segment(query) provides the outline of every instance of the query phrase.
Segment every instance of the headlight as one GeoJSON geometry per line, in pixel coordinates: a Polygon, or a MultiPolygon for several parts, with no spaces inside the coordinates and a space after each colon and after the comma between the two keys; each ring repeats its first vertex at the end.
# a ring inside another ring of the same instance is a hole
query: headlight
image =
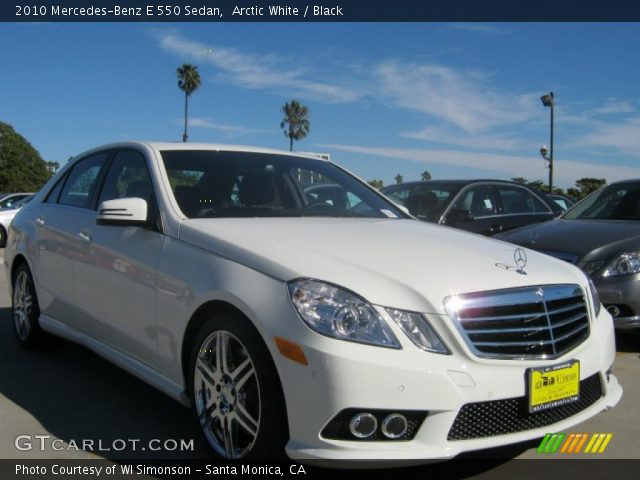
{"type": "Polygon", "coordinates": [[[601,309],[601,303],[597,289],[591,279],[589,279],[589,285],[591,296],[593,300],[594,306],[594,311],[596,318],[599,314],[601,309]]]}
{"type": "Polygon", "coordinates": [[[289,283],[288,287],[294,304],[303,321],[312,329],[319,333],[338,339],[392,348],[401,349],[400,344],[387,324],[370,304],[354,294],[333,285],[313,280],[296,280],[289,283]]]}
{"type": "Polygon", "coordinates": [[[631,251],[620,254],[618,257],[608,264],[602,275],[604,277],[616,276],[640,273],[640,251],[631,251]]]}
{"type": "Polygon", "coordinates": [[[400,327],[408,337],[412,340],[415,345],[424,350],[435,353],[448,354],[449,352],[437,334],[428,322],[421,314],[394,309],[387,308],[386,310],[391,317],[400,327]]]}

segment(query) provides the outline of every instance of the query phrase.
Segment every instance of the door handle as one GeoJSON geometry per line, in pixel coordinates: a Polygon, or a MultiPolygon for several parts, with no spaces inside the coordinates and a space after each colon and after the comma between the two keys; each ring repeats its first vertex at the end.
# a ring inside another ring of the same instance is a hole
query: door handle
{"type": "Polygon", "coordinates": [[[501,232],[503,228],[502,224],[495,224],[497,225],[493,225],[490,227],[490,231],[492,234],[501,232]]]}
{"type": "Polygon", "coordinates": [[[45,221],[43,217],[42,216],[38,216],[35,221],[36,221],[37,224],[42,226],[43,225],[45,224],[45,221]]]}
{"type": "Polygon", "coordinates": [[[78,233],[78,235],[82,241],[87,242],[85,243],[90,243],[92,239],[90,235],[86,231],[82,231],[78,233]]]}

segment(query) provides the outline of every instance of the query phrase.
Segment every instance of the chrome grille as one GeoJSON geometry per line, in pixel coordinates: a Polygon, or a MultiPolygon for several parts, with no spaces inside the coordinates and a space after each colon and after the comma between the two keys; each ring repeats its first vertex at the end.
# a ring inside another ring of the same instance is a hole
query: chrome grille
{"type": "Polygon", "coordinates": [[[589,320],[585,297],[581,288],[576,285],[546,285],[466,294],[449,297],[445,300],[445,308],[474,354],[486,358],[506,358],[539,359],[556,358],[579,345],[589,336],[589,320]]]}

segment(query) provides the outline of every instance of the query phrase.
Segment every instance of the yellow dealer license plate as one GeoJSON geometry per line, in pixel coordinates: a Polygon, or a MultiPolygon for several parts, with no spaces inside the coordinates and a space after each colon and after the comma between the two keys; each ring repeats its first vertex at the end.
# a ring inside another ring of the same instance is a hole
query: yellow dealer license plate
{"type": "Polygon", "coordinates": [[[561,364],[547,367],[528,369],[529,410],[531,413],[559,406],[579,400],[580,378],[580,366],[579,361],[575,360],[561,364]]]}

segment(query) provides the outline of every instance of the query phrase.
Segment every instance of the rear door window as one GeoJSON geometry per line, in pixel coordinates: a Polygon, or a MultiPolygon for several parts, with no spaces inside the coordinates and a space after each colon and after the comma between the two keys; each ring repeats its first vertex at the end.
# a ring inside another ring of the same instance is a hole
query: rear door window
{"type": "Polygon", "coordinates": [[[58,203],[83,208],[93,208],[92,201],[95,195],[101,173],[105,166],[110,155],[109,153],[105,152],[90,156],[78,162],[70,173],[62,191],[58,203]]]}
{"type": "Polygon", "coordinates": [[[546,205],[527,190],[519,187],[506,185],[495,185],[500,196],[502,207],[502,211],[504,215],[515,214],[549,213],[549,209],[546,205]]]}
{"type": "Polygon", "coordinates": [[[466,210],[470,211],[474,218],[478,218],[495,215],[497,214],[496,200],[494,195],[494,191],[491,185],[484,184],[470,187],[463,191],[452,207],[454,209],[466,210]]]}

